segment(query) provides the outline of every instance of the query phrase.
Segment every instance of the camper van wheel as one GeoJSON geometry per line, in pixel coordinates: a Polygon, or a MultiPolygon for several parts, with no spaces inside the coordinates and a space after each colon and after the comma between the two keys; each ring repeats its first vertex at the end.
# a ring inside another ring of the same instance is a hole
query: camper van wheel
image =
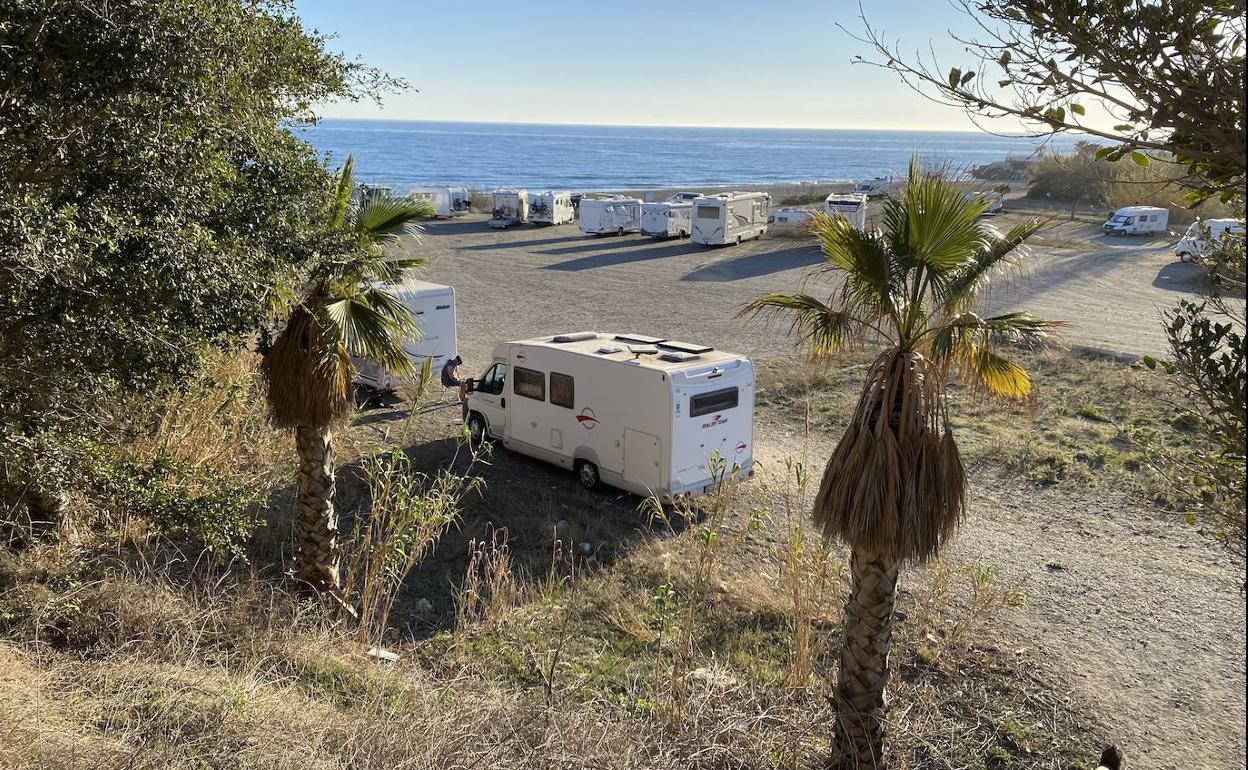
{"type": "Polygon", "coordinates": [[[739,235],[738,234],[735,241],[736,245],[740,245],[742,242],[741,236],[739,235]]]}
{"type": "Polygon", "coordinates": [[[685,238],[689,236],[688,232],[683,229],[679,231],[679,237],[681,238],[685,238]]]}
{"type": "Polygon", "coordinates": [[[584,488],[592,490],[599,484],[599,474],[596,465],[589,461],[585,460],[581,460],[576,463],[575,470],[578,481],[584,488]]]}
{"type": "Polygon", "coordinates": [[[485,419],[480,413],[472,412],[468,419],[468,427],[471,440],[476,446],[482,444],[488,439],[488,427],[485,419]]]}
{"type": "Polygon", "coordinates": [[[1187,263],[1192,261],[1190,253],[1182,252],[1178,255],[1181,262],[1187,263]]]}
{"type": "Polygon", "coordinates": [[[616,232],[617,236],[623,236],[624,234],[624,229],[623,227],[619,227],[616,232]]]}

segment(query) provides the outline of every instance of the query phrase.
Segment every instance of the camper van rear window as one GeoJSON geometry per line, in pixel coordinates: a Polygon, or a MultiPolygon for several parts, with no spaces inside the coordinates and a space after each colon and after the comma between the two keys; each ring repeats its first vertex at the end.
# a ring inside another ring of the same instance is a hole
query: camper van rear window
{"type": "Polygon", "coordinates": [[[550,404],[572,409],[574,406],[574,377],[565,374],[550,372],[550,404]]]}
{"type": "Polygon", "coordinates": [[[696,216],[700,219],[713,219],[718,220],[720,216],[720,208],[715,206],[698,206],[696,216]]]}
{"type": "Polygon", "coordinates": [[[519,367],[514,367],[513,372],[513,391],[516,395],[541,401],[545,401],[545,376],[542,372],[519,367]]]}
{"type": "Polygon", "coordinates": [[[690,398],[689,417],[697,417],[712,413],[735,408],[738,404],[739,395],[737,386],[700,394],[690,398]]]}

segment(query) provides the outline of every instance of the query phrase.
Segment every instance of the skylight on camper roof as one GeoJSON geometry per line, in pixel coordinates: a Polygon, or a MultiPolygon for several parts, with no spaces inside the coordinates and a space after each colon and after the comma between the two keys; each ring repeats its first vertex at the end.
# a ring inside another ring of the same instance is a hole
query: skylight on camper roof
{"type": "Polygon", "coordinates": [[[670,340],[664,340],[660,342],[662,347],[678,351],[695,354],[705,353],[713,350],[713,347],[699,344],[670,340]]]}
{"type": "Polygon", "coordinates": [[[658,354],[658,348],[653,345],[628,345],[628,350],[636,356],[639,356],[645,354],[658,354]]]}
{"type": "Polygon", "coordinates": [[[559,335],[552,338],[552,343],[568,343],[594,339],[597,339],[598,334],[591,332],[582,332],[578,333],[559,335]]]}
{"type": "Polygon", "coordinates": [[[643,344],[652,345],[665,342],[664,338],[658,338],[639,334],[625,333],[625,334],[616,334],[615,339],[624,342],[633,342],[643,344]]]}
{"type": "Polygon", "coordinates": [[[663,360],[676,363],[691,361],[701,357],[694,353],[673,350],[662,353],[659,357],[663,360]]]}
{"type": "Polygon", "coordinates": [[[604,355],[608,355],[621,352],[621,347],[610,345],[605,345],[600,347],[595,351],[599,354],[604,355]]]}

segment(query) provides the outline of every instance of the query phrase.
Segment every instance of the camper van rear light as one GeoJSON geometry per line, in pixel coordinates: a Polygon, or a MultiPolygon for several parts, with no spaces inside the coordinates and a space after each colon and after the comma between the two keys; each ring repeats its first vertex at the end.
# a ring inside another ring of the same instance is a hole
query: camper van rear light
{"type": "Polygon", "coordinates": [[[747,478],[753,478],[755,475],[755,471],[752,467],[748,472],[747,474],[747,478]]]}

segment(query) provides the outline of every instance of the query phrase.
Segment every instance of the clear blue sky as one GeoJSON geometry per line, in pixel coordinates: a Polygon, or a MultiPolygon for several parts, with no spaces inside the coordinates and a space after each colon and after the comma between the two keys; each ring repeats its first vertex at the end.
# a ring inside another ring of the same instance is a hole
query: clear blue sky
{"type": "MultiPolygon", "coordinates": [[[[961,111],[930,103],[907,89],[892,73],[849,62],[866,48],[835,25],[859,31],[858,3],[839,0],[781,3],[706,0],[616,4],[589,0],[541,2],[378,0],[295,0],[304,24],[335,36],[330,46],[408,80],[418,91],[388,97],[381,109],[372,103],[323,105],[322,114],[333,117],[649,125],[743,126],[952,130],[973,128],[961,111]]],[[[949,38],[948,30],[966,31],[967,21],[944,0],[889,0],[865,4],[870,22],[911,52],[932,44],[947,66],[969,60],[949,38]]]]}

